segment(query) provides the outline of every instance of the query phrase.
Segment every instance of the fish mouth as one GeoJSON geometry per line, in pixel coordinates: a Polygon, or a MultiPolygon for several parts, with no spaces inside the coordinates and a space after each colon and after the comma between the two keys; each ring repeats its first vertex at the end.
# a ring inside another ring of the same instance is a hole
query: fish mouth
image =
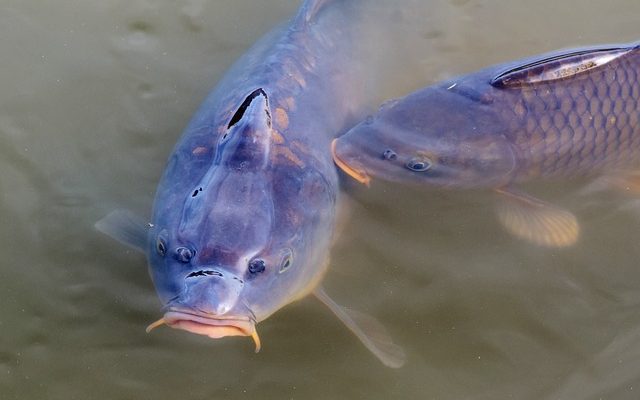
{"type": "Polygon", "coordinates": [[[348,175],[357,181],[369,187],[371,178],[369,176],[363,169],[360,169],[348,164],[337,155],[336,149],[337,139],[334,139],[331,143],[331,151],[333,159],[335,164],[348,175]]]}
{"type": "Polygon", "coordinates": [[[192,333],[207,336],[214,339],[230,336],[250,336],[254,340],[256,353],[260,351],[261,347],[261,343],[255,325],[255,320],[248,317],[234,316],[215,316],[207,315],[189,310],[183,310],[171,309],[166,312],[162,318],[149,325],[146,329],[147,333],[162,325],[166,325],[172,328],[183,330],[192,333]]]}

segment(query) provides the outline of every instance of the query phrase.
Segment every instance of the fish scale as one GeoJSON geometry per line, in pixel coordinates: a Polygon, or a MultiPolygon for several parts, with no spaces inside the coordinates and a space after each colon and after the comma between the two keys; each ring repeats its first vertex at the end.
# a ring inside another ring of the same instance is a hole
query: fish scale
{"type": "MultiPolygon", "coordinates": [[[[504,118],[516,121],[512,135],[521,159],[516,180],[524,180],[532,178],[577,175],[586,175],[597,169],[622,167],[630,160],[638,158],[640,151],[640,141],[637,130],[640,94],[640,81],[637,76],[640,65],[640,55],[637,51],[620,60],[614,61],[598,71],[590,73],[583,79],[567,78],[565,83],[551,82],[497,90],[495,96],[504,96],[503,102],[517,105],[504,110],[504,118]],[[525,111],[517,112],[518,107],[525,111]]],[[[563,61],[558,61],[548,67],[555,70],[563,61]]]]}
{"type": "Polygon", "coordinates": [[[560,247],[574,244],[580,235],[577,218],[568,211],[523,193],[513,187],[517,184],[533,179],[553,179],[594,175],[615,176],[617,187],[635,187],[633,173],[640,165],[640,45],[636,43],[560,51],[524,60],[498,65],[419,90],[403,98],[382,105],[377,114],[362,122],[332,143],[334,161],[345,173],[368,185],[371,176],[395,181],[451,188],[490,187],[499,195],[500,202],[496,208],[500,222],[514,235],[541,245],[560,247]]]}

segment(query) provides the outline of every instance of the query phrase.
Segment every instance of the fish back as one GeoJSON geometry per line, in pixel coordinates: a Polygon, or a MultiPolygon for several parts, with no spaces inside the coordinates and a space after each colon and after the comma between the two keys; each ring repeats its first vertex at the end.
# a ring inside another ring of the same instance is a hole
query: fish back
{"type": "Polygon", "coordinates": [[[516,150],[518,161],[516,180],[526,180],[536,177],[561,177],[596,174],[607,170],[635,168],[640,162],[640,44],[601,47],[558,53],[506,68],[491,80],[491,86],[498,92],[496,96],[504,101],[502,120],[510,125],[506,131],[516,150]]]}

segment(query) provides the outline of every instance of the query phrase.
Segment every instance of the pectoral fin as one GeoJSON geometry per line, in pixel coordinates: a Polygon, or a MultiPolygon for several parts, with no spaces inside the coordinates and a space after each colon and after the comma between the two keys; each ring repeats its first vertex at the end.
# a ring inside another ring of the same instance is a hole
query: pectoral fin
{"type": "Polygon", "coordinates": [[[511,233],[518,237],[540,245],[551,247],[564,247],[572,245],[577,241],[579,234],[579,225],[576,218],[571,212],[525,194],[506,189],[495,190],[500,196],[500,201],[497,207],[498,218],[504,227],[511,233]]]}
{"type": "Polygon", "coordinates": [[[396,368],[400,367],[406,362],[406,356],[402,348],[394,343],[392,339],[385,329],[377,320],[372,317],[362,313],[344,308],[333,301],[326,293],[322,287],[317,287],[314,292],[315,296],[333,312],[361,341],[383,364],[389,367],[396,368]]]}
{"type": "Polygon", "coordinates": [[[147,239],[148,224],[142,218],[127,210],[115,210],[94,224],[97,230],[130,247],[144,253],[147,239]]]}

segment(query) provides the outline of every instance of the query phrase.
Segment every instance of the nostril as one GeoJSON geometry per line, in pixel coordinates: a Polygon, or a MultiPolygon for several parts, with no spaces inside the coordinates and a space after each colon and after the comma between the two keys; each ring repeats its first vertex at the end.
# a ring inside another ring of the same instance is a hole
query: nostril
{"type": "Polygon", "coordinates": [[[257,258],[250,261],[248,267],[249,272],[253,274],[258,273],[265,271],[266,267],[265,261],[261,259],[257,258]]]}
{"type": "Polygon", "coordinates": [[[387,149],[383,152],[382,157],[383,159],[388,160],[394,160],[397,158],[397,154],[392,150],[391,149],[387,149]]]}
{"type": "Polygon", "coordinates": [[[194,253],[195,252],[190,249],[186,247],[178,247],[175,251],[175,256],[176,260],[177,260],[184,263],[189,263],[192,258],[193,258],[194,253]]]}
{"type": "Polygon", "coordinates": [[[196,271],[191,273],[186,276],[186,279],[195,277],[212,276],[218,276],[222,278],[223,274],[217,271],[211,270],[199,270],[201,271],[196,271]]]}

